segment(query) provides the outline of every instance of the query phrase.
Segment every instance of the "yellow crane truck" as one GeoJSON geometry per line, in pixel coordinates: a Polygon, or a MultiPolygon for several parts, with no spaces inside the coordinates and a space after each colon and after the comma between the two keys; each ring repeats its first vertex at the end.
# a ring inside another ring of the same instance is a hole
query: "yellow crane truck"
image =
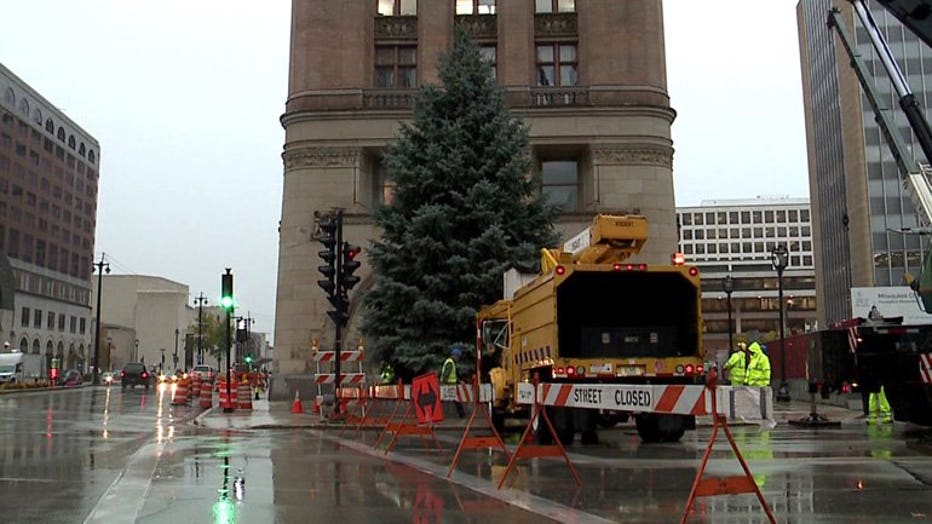
{"type": "MultiPolygon", "coordinates": [[[[700,384],[704,382],[700,282],[698,269],[675,260],[663,265],[628,262],[642,248],[647,239],[648,224],[645,216],[598,214],[590,226],[566,242],[562,248],[541,250],[541,273],[518,284],[505,283],[505,299],[480,309],[476,315],[483,380],[490,381],[495,392],[493,412],[496,425],[503,426],[505,417],[528,416],[530,407],[516,403],[518,383],[532,381],[536,373],[541,382],[564,383],[657,384],[700,384]]],[[[584,443],[597,441],[597,424],[613,425],[612,418],[634,416],[638,432],[643,442],[677,442],[687,429],[695,429],[695,417],[685,415],[617,412],[607,413],[571,408],[547,408],[561,442],[570,443],[578,431],[584,443]]],[[[540,430],[540,441],[548,436],[540,430]]]]}

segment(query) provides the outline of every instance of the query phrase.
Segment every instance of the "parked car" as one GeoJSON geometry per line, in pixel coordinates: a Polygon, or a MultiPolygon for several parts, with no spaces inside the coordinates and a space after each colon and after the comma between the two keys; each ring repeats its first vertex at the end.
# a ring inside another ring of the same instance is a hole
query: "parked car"
{"type": "Polygon", "coordinates": [[[83,384],[83,376],[77,369],[71,369],[66,371],[60,376],[59,381],[59,385],[64,386],[75,386],[83,384]]]}
{"type": "Polygon", "coordinates": [[[139,363],[126,363],[120,373],[120,377],[122,389],[139,385],[143,386],[148,390],[151,384],[152,374],[146,368],[145,364],[139,363]]]}

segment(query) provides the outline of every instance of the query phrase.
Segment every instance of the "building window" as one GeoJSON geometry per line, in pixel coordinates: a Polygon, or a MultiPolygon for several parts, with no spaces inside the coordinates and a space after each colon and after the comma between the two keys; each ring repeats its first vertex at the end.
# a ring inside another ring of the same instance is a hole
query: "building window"
{"type": "Polygon", "coordinates": [[[47,314],[47,324],[46,326],[48,330],[53,330],[55,327],[55,313],[51,311],[50,310],[47,314]]]}
{"type": "Polygon", "coordinates": [[[416,47],[403,46],[378,46],[375,50],[375,85],[379,88],[413,88],[416,84],[416,47]]]}
{"type": "Polygon", "coordinates": [[[497,62],[496,57],[496,46],[492,45],[482,45],[479,50],[483,60],[488,63],[491,71],[491,76],[493,80],[497,78],[496,71],[497,67],[496,66],[497,62]]]}
{"type": "Polygon", "coordinates": [[[65,328],[65,315],[61,313],[58,317],[58,329],[60,332],[64,332],[65,328]]]}
{"type": "Polygon", "coordinates": [[[574,12],[575,12],[575,0],[535,0],[535,13],[574,12]]]}
{"type": "Polygon", "coordinates": [[[575,44],[537,44],[537,67],[538,73],[537,86],[575,86],[577,82],[577,53],[575,44]]]}
{"type": "Polygon", "coordinates": [[[86,318],[82,317],[79,322],[79,333],[83,335],[84,334],[86,333],[86,318]]]}
{"type": "Polygon", "coordinates": [[[495,0],[456,0],[456,15],[486,15],[495,14],[495,0]]]}
{"type": "Polygon", "coordinates": [[[578,179],[578,164],[576,160],[570,161],[547,161],[541,163],[542,183],[542,192],[546,200],[562,211],[577,211],[578,179]]]}
{"type": "Polygon", "coordinates": [[[36,328],[40,329],[42,326],[42,310],[36,309],[35,311],[34,309],[33,322],[33,327],[36,328]]]}
{"type": "Polygon", "coordinates": [[[417,0],[378,0],[378,4],[377,11],[379,15],[386,16],[412,16],[417,14],[417,0]]]}
{"type": "Polygon", "coordinates": [[[30,324],[30,309],[27,307],[23,307],[21,311],[21,326],[28,328],[30,324]]]}
{"type": "Polygon", "coordinates": [[[382,205],[389,206],[393,203],[396,185],[394,181],[388,175],[383,159],[380,158],[375,168],[375,191],[376,205],[382,205]]]}
{"type": "Polygon", "coordinates": [[[70,316],[69,329],[70,333],[75,333],[77,329],[77,318],[74,316],[70,316]]]}

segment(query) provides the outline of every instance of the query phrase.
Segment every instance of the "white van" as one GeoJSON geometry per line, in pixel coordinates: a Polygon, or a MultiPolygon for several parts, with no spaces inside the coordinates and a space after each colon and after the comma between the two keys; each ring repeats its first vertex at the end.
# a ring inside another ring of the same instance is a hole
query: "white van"
{"type": "Polygon", "coordinates": [[[0,353],[0,384],[7,383],[14,383],[23,382],[25,378],[24,367],[24,355],[16,349],[11,353],[0,353]]]}

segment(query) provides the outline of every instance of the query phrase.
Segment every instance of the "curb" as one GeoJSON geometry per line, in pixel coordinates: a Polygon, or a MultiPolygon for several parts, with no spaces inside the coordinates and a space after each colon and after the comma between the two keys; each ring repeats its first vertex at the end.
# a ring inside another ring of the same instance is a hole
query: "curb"
{"type": "Polygon", "coordinates": [[[20,389],[0,390],[0,395],[12,395],[26,393],[53,392],[70,391],[94,387],[107,387],[105,386],[95,386],[92,384],[83,384],[76,386],[65,386],[49,387],[27,388],[20,389]]]}
{"type": "Polygon", "coordinates": [[[214,410],[214,406],[212,406],[201,413],[194,417],[193,421],[192,421],[194,425],[203,426],[202,419],[209,414],[214,410]]]}

